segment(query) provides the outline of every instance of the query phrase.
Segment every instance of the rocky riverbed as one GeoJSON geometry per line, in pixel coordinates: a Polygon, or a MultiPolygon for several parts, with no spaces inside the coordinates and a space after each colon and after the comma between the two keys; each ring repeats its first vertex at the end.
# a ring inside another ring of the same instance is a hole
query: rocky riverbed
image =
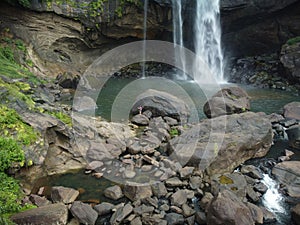
{"type": "MultiPolygon", "coordinates": [[[[274,175],[281,184],[281,191],[294,198],[294,204],[299,202],[300,188],[297,181],[299,161],[288,161],[293,152],[287,151],[278,159],[256,166],[244,164],[250,159],[265,156],[276,139],[285,136],[288,130],[295,129],[294,135],[289,135],[291,147],[299,148],[299,136],[295,135],[299,129],[299,103],[295,102],[285,106],[283,115],[251,112],[249,97],[242,89],[228,87],[211,97],[204,109],[211,119],[204,119],[196,124],[188,124],[189,108],[182,100],[163,92],[150,90],[152,98],[143,95],[135,102],[137,107],[133,106],[130,123],[115,123],[73,112],[73,126],[69,127],[59,119],[37,112],[21,112],[22,119],[41,133],[45,144],[42,148],[29,150],[27,154],[31,156],[35,166],[22,171],[18,176],[23,176],[23,186],[28,195],[22,201],[34,203],[38,208],[15,214],[10,218],[18,224],[181,224],[276,224],[277,216],[260,204],[262,196],[269,190],[264,181],[264,173],[274,175]],[[104,178],[111,180],[114,184],[102,191],[108,201],[91,203],[82,202],[78,200],[82,190],[58,186],[53,186],[48,194],[42,186],[35,194],[30,192],[37,178],[54,174],[64,173],[71,170],[85,168],[86,176],[94,176],[100,181],[104,178]],[[223,101],[219,101],[222,92],[223,101]]],[[[58,100],[67,92],[57,87],[59,91],[54,91],[40,103],[41,107],[48,108],[58,100]]],[[[291,210],[293,221],[297,225],[299,214],[299,204],[291,210]]],[[[41,99],[44,92],[38,92],[35,97],[41,99]]],[[[47,93],[51,93],[51,87],[46,87],[47,93]]]]}

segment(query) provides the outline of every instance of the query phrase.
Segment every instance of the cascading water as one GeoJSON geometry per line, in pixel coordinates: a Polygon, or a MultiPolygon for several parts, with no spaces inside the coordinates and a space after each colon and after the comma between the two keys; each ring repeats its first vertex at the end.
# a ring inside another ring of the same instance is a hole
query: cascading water
{"type": "Polygon", "coordinates": [[[143,33],[143,54],[142,71],[142,78],[145,78],[146,76],[146,47],[147,31],[147,25],[148,9],[148,0],[144,0],[144,16],[143,33]]]}
{"type": "Polygon", "coordinates": [[[195,39],[194,37],[195,45],[195,52],[197,56],[194,65],[194,70],[197,76],[199,82],[203,83],[220,82],[224,82],[223,73],[223,58],[221,46],[220,14],[219,0],[198,0],[196,1],[195,30],[195,39]],[[211,71],[214,77],[209,77],[205,74],[201,74],[201,68],[197,65],[201,65],[198,60],[203,60],[207,64],[211,71]]]}
{"type": "MultiPolygon", "coordinates": [[[[173,22],[173,37],[174,49],[178,44],[181,48],[182,47],[184,46],[183,41],[183,27],[182,8],[182,4],[181,0],[172,0],[172,4],[173,22]]],[[[184,53],[177,49],[175,49],[175,63],[178,68],[182,68],[183,69],[182,74],[175,74],[177,75],[177,79],[186,80],[187,78],[185,74],[185,65],[186,67],[185,57],[184,53]]]]}

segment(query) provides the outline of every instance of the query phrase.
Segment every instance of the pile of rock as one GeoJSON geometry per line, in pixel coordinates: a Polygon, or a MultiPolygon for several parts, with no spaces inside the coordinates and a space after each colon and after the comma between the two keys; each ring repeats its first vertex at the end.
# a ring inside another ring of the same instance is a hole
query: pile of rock
{"type": "Polygon", "coordinates": [[[269,118],[272,124],[273,130],[276,139],[277,138],[288,138],[290,146],[296,149],[300,149],[300,102],[291,102],[283,107],[283,111],[282,115],[273,113],[274,114],[269,115],[269,118]]]}
{"type": "MultiPolygon", "coordinates": [[[[104,194],[110,201],[92,205],[77,201],[78,191],[61,187],[53,187],[48,201],[44,196],[31,195],[28,200],[40,207],[13,216],[12,219],[20,224],[25,224],[20,221],[28,221],[32,224],[40,224],[33,222],[46,220],[50,214],[44,212],[57,213],[53,208],[57,207],[60,211],[59,217],[54,217],[48,224],[71,224],[75,222],[92,225],[96,223],[104,224],[108,221],[112,224],[170,224],[234,224],[238,225],[271,223],[275,221],[277,217],[265,208],[254,205],[268,189],[264,183],[262,171],[258,167],[242,164],[248,159],[264,156],[268,151],[272,142],[272,123],[274,128],[283,121],[281,116],[273,115],[268,117],[264,114],[248,112],[250,108],[246,93],[240,90],[228,88],[219,92],[230,101],[226,101],[231,107],[220,108],[218,104],[212,104],[213,99],[207,103],[213,119],[206,119],[195,125],[184,124],[188,119],[187,107],[184,103],[173,96],[170,100],[167,94],[154,92],[150,90],[148,94],[139,100],[132,110],[133,115],[132,122],[139,125],[138,130],[144,129],[139,135],[133,136],[128,126],[104,122],[95,122],[94,131],[84,117],[79,117],[75,120],[82,125],[76,128],[81,129],[80,133],[92,137],[86,140],[80,139],[82,144],[89,143],[85,155],[81,153],[87,162],[86,173],[91,174],[100,179],[104,177],[113,181],[118,184],[104,189],[104,194]],[[72,222],[68,221],[68,209],[73,217],[72,222]],[[95,134],[100,135],[102,139],[93,140],[95,134]],[[175,101],[179,107],[174,108],[175,101]],[[154,93],[161,97],[153,97],[154,93]],[[236,93],[243,93],[238,97],[236,93]],[[123,202],[116,205],[116,201],[123,202]]],[[[282,182],[295,178],[294,174],[299,170],[298,165],[279,164],[274,167],[273,173],[282,182]],[[282,175],[282,167],[287,172],[282,175]]],[[[298,181],[293,186],[287,187],[288,192],[298,194],[298,181]]],[[[272,162],[267,162],[270,169],[276,164],[272,162]]],[[[295,218],[297,218],[297,208],[295,208],[295,218]]],[[[291,152],[286,152],[286,156],[290,156],[291,152]]],[[[262,167],[264,172],[269,169],[262,167]]],[[[217,94],[214,98],[220,98],[217,94]]]]}

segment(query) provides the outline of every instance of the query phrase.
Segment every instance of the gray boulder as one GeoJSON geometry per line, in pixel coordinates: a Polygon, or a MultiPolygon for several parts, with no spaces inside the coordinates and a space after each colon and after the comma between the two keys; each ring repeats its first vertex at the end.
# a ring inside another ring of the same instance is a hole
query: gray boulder
{"type": "Polygon", "coordinates": [[[215,196],[220,192],[224,190],[229,190],[231,191],[237,196],[241,199],[243,199],[246,195],[247,182],[245,178],[241,173],[235,172],[234,173],[230,173],[219,175],[213,175],[211,178],[211,190],[212,192],[215,196]]]}
{"type": "Polygon", "coordinates": [[[55,186],[57,187],[52,187],[51,192],[51,197],[52,201],[56,203],[58,202],[62,202],[66,204],[67,204],[71,203],[75,201],[79,194],[79,191],[72,188],[70,188],[59,186],[55,186]]]}
{"type": "Polygon", "coordinates": [[[129,183],[125,184],[123,191],[125,196],[132,201],[135,201],[139,199],[142,199],[153,196],[152,195],[152,189],[150,185],[140,185],[142,184],[127,182],[129,183]]]}
{"type": "Polygon", "coordinates": [[[273,168],[272,173],[277,178],[280,183],[285,185],[287,189],[288,193],[291,197],[300,197],[300,161],[287,161],[279,163],[273,168]]]}
{"type": "Polygon", "coordinates": [[[115,206],[113,204],[106,202],[102,202],[102,203],[95,206],[94,207],[94,208],[98,214],[100,216],[101,216],[111,213],[113,209],[115,206]]]}
{"type": "MultiPolygon", "coordinates": [[[[293,126],[287,129],[286,132],[288,136],[289,141],[289,145],[294,148],[299,149],[300,149],[300,125],[296,125],[294,126],[293,126]]],[[[286,158],[289,159],[289,157],[286,158]]]]}
{"type": "Polygon", "coordinates": [[[146,116],[142,114],[138,114],[136,115],[131,118],[131,122],[137,125],[140,125],[145,126],[149,124],[149,118],[146,116]]]}
{"type": "Polygon", "coordinates": [[[79,201],[75,201],[72,205],[70,209],[72,215],[80,221],[80,223],[91,225],[94,225],[98,217],[98,213],[89,205],[81,202],[79,201]]]}
{"type": "Polygon", "coordinates": [[[29,225],[27,224],[34,225],[65,225],[67,224],[68,214],[68,210],[67,206],[62,203],[58,203],[56,204],[52,204],[24,211],[25,212],[18,213],[12,216],[11,220],[17,224],[24,225],[29,225]]]}
{"type": "Polygon", "coordinates": [[[153,117],[161,116],[165,117],[166,116],[176,119],[182,122],[186,122],[190,114],[189,112],[189,108],[185,102],[177,97],[165,92],[149,89],[142,94],[138,96],[131,110],[131,115],[135,115],[139,113],[139,107],[141,107],[145,110],[150,110],[153,117]]]}
{"type": "Polygon", "coordinates": [[[300,120],[300,102],[293,102],[286,104],[283,108],[283,114],[285,118],[289,119],[293,119],[300,120]]]}
{"type": "Polygon", "coordinates": [[[104,194],[107,198],[115,200],[117,200],[123,197],[124,196],[121,189],[118,185],[114,185],[116,186],[109,187],[104,190],[104,194]]]}
{"type": "Polygon", "coordinates": [[[224,190],[217,195],[212,201],[208,207],[207,212],[207,225],[226,225],[228,224],[233,225],[254,225],[255,223],[252,217],[251,211],[235,194],[228,190],[224,190]]]}
{"type": "Polygon", "coordinates": [[[300,225],[300,204],[297,204],[296,206],[292,208],[291,212],[292,218],[296,225],[300,225]]]}
{"type": "Polygon", "coordinates": [[[221,174],[227,172],[231,172],[242,163],[251,158],[262,157],[267,153],[272,143],[272,126],[268,119],[259,113],[248,112],[241,114],[236,114],[225,116],[221,116],[216,118],[204,120],[183,133],[179,136],[172,139],[169,143],[169,152],[171,156],[181,163],[181,165],[187,164],[200,167],[202,169],[207,168],[207,172],[210,174],[221,174]]]}
{"type": "Polygon", "coordinates": [[[124,219],[133,211],[133,208],[129,203],[127,204],[123,207],[119,207],[116,211],[112,216],[110,220],[110,224],[112,225],[116,225],[121,224],[124,219]]]}
{"type": "Polygon", "coordinates": [[[184,224],[184,219],[183,215],[175,213],[168,213],[166,216],[166,218],[168,225],[179,225],[184,224]]]}
{"type": "Polygon", "coordinates": [[[238,87],[227,87],[229,88],[224,88],[211,97],[209,101],[204,104],[203,110],[205,114],[208,118],[212,118],[217,117],[223,115],[228,115],[236,113],[242,113],[250,110],[250,98],[246,92],[242,89],[238,87]]]}

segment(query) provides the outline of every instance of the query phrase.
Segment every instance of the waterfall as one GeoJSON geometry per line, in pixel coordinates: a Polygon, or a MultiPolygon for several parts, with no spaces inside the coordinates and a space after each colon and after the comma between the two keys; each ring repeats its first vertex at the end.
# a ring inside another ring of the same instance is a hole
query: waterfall
{"type": "MultiPolygon", "coordinates": [[[[182,5],[181,0],[172,0],[172,4],[173,24],[173,37],[174,49],[176,45],[179,45],[180,47],[184,47],[183,40],[183,26],[182,9],[182,5]]],[[[176,49],[175,52],[175,65],[179,68],[183,68],[182,74],[177,74],[177,78],[182,80],[186,80],[187,78],[185,72],[185,65],[186,65],[184,52],[176,49]]]]}
{"type": "Polygon", "coordinates": [[[194,70],[197,75],[199,82],[203,83],[220,82],[224,82],[223,73],[223,58],[221,46],[220,12],[219,0],[196,0],[196,6],[195,23],[194,27],[195,31],[194,43],[195,47],[195,51],[197,58],[194,63],[194,70]],[[201,65],[198,60],[203,60],[207,64],[211,71],[214,77],[208,77],[204,74],[201,74],[201,68],[197,65],[201,65]]]}
{"type": "Polygon", "coordinates": [[[144,0],[144,14],[143,31],[143,54],[142,71],[142,78],[145,78],[146,76],[146,47],[147,31],[147,25],[148,9],[148,0],[144,0]]]}

